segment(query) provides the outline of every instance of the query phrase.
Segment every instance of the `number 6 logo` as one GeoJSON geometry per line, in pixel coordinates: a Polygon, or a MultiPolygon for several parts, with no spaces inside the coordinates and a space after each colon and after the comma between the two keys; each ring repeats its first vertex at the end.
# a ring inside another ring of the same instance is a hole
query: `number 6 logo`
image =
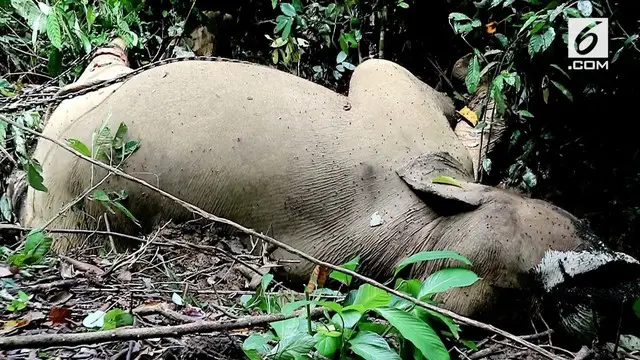
{"type": "Polygon", "coordinates": [[[568,50],[570,58],[608,58],[608,18],[569,18],[568,50]]]}

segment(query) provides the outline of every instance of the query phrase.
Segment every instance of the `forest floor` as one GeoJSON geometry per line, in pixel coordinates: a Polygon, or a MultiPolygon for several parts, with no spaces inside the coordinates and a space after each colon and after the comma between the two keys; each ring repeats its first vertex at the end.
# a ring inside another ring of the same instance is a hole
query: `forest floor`
{"type": "MultiPolygon", "coordinates": [[[[4,301],[22,291],[31,296],[23,309],[12,311],[1,309],[0,342],[15,339],[25,342],[12,345],[13,349],[0,349],[0,358],[19,359],[247,359],[242,349],[243,342],[252,332],[268,330],[268,316],[244,307],[241,298],[255,295],[251,282],[261,278],[265,262],[262,257],[248,254],[239,238],[222,238],[216,228],[194,225],[175,226],[168,224],[158,229],[125,252],[114,252],[109,242],[100,248],[87,244],[65,255],[52,257],[47,265],[30,267],[28,271],[17,271],[0,265],[0,276],[5,288],[0,295],[4,301]],[[117,313],[133,313],[133,325],[113,330],[108,329],[119,321],[117,313]]],[[[546,359],[539,354],[498,336],[490,336],[477,342],[477,350],[451,348],[451,358],[468,359],[546,359]]],[[[550,331],[541,331],[523,338],[565,359],[580,359],[581,355],[552,346],[550,331]]],[[[266,293],[272,296],[292,295],[292,291],[276,285],[266,293]]]]}

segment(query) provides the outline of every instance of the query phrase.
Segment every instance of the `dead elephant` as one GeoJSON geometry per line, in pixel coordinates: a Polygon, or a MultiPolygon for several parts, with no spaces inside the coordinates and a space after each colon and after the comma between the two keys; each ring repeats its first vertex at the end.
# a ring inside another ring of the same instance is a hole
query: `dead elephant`
{"type": "MultiPolygon", "coordinates": [[[[456,137],[447,119],[454,111],[452,102],[397,64],[382,60],[367,60],[357,67],[352,76],[348,98],[292,75],[262,66],[229,62],[183,61],[156,67],[130,78],[90,107],[70,108],[61,116],[55,111],[43,134],[62,140],[74,138],[90,145],[92,132],[106,122],[113,131],[124,121],[131,136],[141,140],[141,148],[126,161],[122,170],[217,215],[270,235],[313,256],[338,265],[357,255],[361,257],[360,273],[377,279],[388,280],[396,263],[417,251],[453,250],[469,258],[482,280],[470,287],[449,291],[436,298],[447,308],[464,315],[497,321],[498,313],[526,320],[529,304],[541,301],[547,320],[589,340],[593,336],[595,314],[601,319],[617,319],[611,312],[624,297],[620,289],[632,290],[627,295],[638,293],[633,285],[640,276],[637,260],[602,248],[587,229],[572,215],[544,201],[527,198],[512,192],[473,182],[471,155],[456,137]],[[454,177],[461,186],[433,183],[432,178],[442,175],[454,177]],[[370,224],[373,215],[381,217],[381,224],[370,224]],[[615,279],[606,278],[613,271],[615,279]]],[[[48,193],[28,190],[21,214],[23,224],[34,228],[54,217],[62,207],[105,176],[106,172],[43,140],[33,156],[41,162],[48,193]]],[[[126,205],[141,222],[143,232],[167,220],[185,221],[194,215],[147,188],[114,176],[105,182],[101,189],[128,192],[126,205]]],[[[50,226],[59,228],[86,228],[104,212],[100,204],[84,201],[84,212],[73,209],[50,226]]],[[[306,281],[312,265],[304,261],[284,266],[291,281],[306,281]]],[[[411,268],[412,275],[423,278],[443,266],[459,266],[454,262],[425,262],[411,268]]],[[[112,231],[134,233],[141,230],[123,216],[110,217],[112,231]]],[[[57,235],[54,246],[59,252],[78,244],[79,237],[57,235]]],[[[277,259],[298,259],[293,255],[278,249],[272,255],[277,259]]]]}

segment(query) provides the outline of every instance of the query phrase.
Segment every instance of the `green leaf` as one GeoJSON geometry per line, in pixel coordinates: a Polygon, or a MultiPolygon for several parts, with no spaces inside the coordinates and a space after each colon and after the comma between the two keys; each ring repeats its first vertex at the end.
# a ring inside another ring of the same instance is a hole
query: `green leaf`
{"type": "Polygon", "coordinates": [[[128,129],[128,127],[122,122],[121,122],[112,141],[112,145],[114,148],[118,148],[122,146],[124,142],[124,139],[127,133],[128,129]]]}
{"type": "Polygon", "coordinates": [[[339,52],[336,58],[336,63],[339,64],[346,60],[346,59],[348,56],[348,54],[343,51],[339,52]]]}
{"type": "MultiPolygon", "coordinates": [[[[353,276],[334,270],[329,275],[329,277],[342,283],[348,286],[350,285],[353,276]]],[[[345,264],[340,265],[340,267],[353,271],[354,271],[359,264],[360,256],[357,256],[345,264]]]]}
{"type": "Polygon", "coordinates": [[[332,316],[331,321],[335,326],[341,329],[344,327],[344,329],[350,329],[354,327],[360,320],[362,316],[362,313],[355,309],[345,309],[341,313],[337,313],[332,316]]]}
{"type": "Polygon", "coordinates": [[[385,306],[388,304],[391,299],[390,294],[383,290],[368,284],[364,284],[359,287],[353,304],[345,307],[343,311],[354,309],[358,310],[362,314],[369,310],[385,306]]]}
{"type": "Polygon", "coordinates": [[[319,354],[325,357],[330,359],[334,357],[335,353],[340,349],[341,339],[340,337],[328,336],[319,332],[314,335],[314,341],[316,341],[315,347],[319,354]]]}
{"type": "Polygon", "coordinates": [[[533,118],[534,116],[533,114],[526,110],[519,110],[518,113],[521,117],[526,117],[533,118]]]}
{"type": "Polygon", "coordinates": [[[573,97],[570,91],[565,87],[561,84],[556,81],[552,80],[551,79],[552,84],[558,89],[571,101],[573,101],[573,97]]]}
{"type": "Polygon", "coordinates": [[[450,317],[444,315],[431,310],[421,308],[417,308],[414,310],[424,311],[430,316],[436,318],[446,325],[449,330],[453,335],[457,339],[461,338],[459,336],[460,326],[453,321],[450,317]]]}
{"type": "Polygon", "coordinates": [[[92,197],[93,197],[94,200],[101,202],[106,203],[110,202],[110,199],[106,192],[102,190],[95,190],[92,197]]]}
{"type": "Polygon", "coordinates": [[[115,201],[111,201],[112,205],[114,206],[128,217],[132,222],[138,226],[141,226],[139,222],[127,208],[119,202],[115,201]]]}
{"type": "Polygon", "coordinates": [[[289,18],[286,22],[282,35],[282,38],[286,39],[290,36],[292,28],[293,23],[293,19],[291,18],[289,18]]]}
{"type": "Polygon", "coordinates": [[[400,356],[394,351],[390,347],[383,337],[375,333],[366,331],[360,331],[353,338],[348,341],[351,351],[366,360],[401,360],[400,356]]]}
{"type": "Polygon", "coordinates": [[[499,42],[504,48],[508,43],[508,38],[503,34],[499,33],[495,33],[494,36],[499,42]]]}
{"type": "Polygon", "coordinates": [[[450,185],[458,187],[462,187],[459,181],[449,176],[437,176],[432,179],[432,183],[450,185]]]}
{"type": "Polygon", "coordinates": [[[537,19],[537,15],[534,14],[534,15],[528,18],[522,26],[518,32],[518,36],[519,35],[524,31],[537,19]]]}
{"type": "Polygon", "coordinates": [[[534,188],[537,184],[537,179],[536,175],[532,172],[530,168],[526,168],[525,172],[523,176],[523,180],[527,187],[532,188],[534,188]]]}
{"type": "Polygon", "coordinates": [[[430,296],[434,294],[444,292],[452,288],[464,287],[472,285],[480,279],[473,271],[461,268],[447,268],[438,271],[430,275],[423,283],[419,295],[420,299],[430,296]]]}
{"type": "Polygon", "coordinates": [[[409,6],[406,2],[402,1],[400,1],[397,3],[398,7],[406,9],[410,7],[409,6]]]}
{"type": "Polygon", "coordinates": [[[133,315],[130,313],[118,308],[114,308],[106,313],[104,317],[104,322],[102,330],[109,330],[125,326],[129,326],[133,324],[133,315]]]}
{"type": "Polygon", "coordinates": [[[281,3],[280,7],[283,14],[290,17],[294,17],[296,16],[296,12],[295,8],[292,4],[288,3],[281,3]]]}
{"type": "Polygon", "coordinates": [[[60,25],[58,18],[58,14],[56,8],[54,7],[51,12],[47,15],[46,24],[46,32],[49,39],[54,47],[60,50],[62,47],[62,37],[60,25]]]}
{"type": "Polygon", "coordinates": [[[634,312],[636,316],[640,318],[640,298],[637,298],[634,302],[632,306],[634,312]]]}
{"type": "Polygon", "coordinates": [[[6,193],[3,193],[1,197],[0,198],[0,215],[6,220],[10,222],[12,219],[12,211],[11,204],[8,198],[6,193]]]}
{"type": "Polygon", "coordinates": [[[553,27],[549,27],[543,34],[536,34],[531,37],[528,46],[528,51],[530,56],[533,57],[536,53],[543,52],[548,49],[551,44],[555,38],[555,31],[553,27]]]}
{"type": "Polygon", "coordinates": [[[420,252],[409,257],[404,260],[395,268],[394,277],[405,267],[411,264],[424,261],[436,260],[445,259],[451,259],[460,261],[468,265],[472,265],[471,264],[470,260],[456,252],[452,251],[423,251],[425,252],[420,252]]]}
{"type": "Polygon", "coordinates": [[[311,351],[315,345],[317,343],[312,336],[305,332],[298,332],[286,337],[279,342],[272,352],[275,352],[277,358],[289,359],[294,358],[298,355],[305,355],[311,351]]]}
{"type": "Polygon", "coordinates": [[[88,157],[91,157],[91,153],[89,149],[82,141],[75,139],[68,139],[67,142],[70,147],[84,155],[88,157]]]}
{"type": "Polygon", "coordinates": [[[35,159],[31,159],[33,160],[29,161],[27,175],[27,179],[30,186],[39,191],[45,192],[49,191],[43,183],[42,169],[39,163],[35,159]]]}
{"type": "Polygon", "coordinates": [[[492,167],[492,163],[491,159],[487,158],[486,157],[483,161],[483,168],[487,174],[491,174],[490,173],[492,167]]]}
{"type": "Polygon", "coordinates": [[[463,20],[467,20],[471,21],[471,18],[470,18],[466,15],[462,13],[457,12],[453,12],[448,15],[449,20],[459,21],[463,20]]]}
{"type": "Polygon", "coordinates": [[[480,80],[480,71],[479,58],[479,54],[477,50],[474,51],[474,56],[472,57],[467,70],[467,74],[465,78],[465,82],[468,92],[472,95],[477,89],[478,84],[480,80]]]}
{"type": "Polygon", "coordinates": [[[251,360],[263,360],[263,356],[260,355],[266,355],[272,348],[267,344],[271,340],[271,336],[253,333],[244,341],[242,345],[242,349],[245,354],[251,360]]]}
{"type": "Polygon", "coordinates": [[[449,360],[450,356],[442,341],[437,334],[427,323],[404,311],[392,308],[378,308],[375,311],[388,321],[394,327],[399,331],[402,336],[413,344],[417,348],[418,348],[424,357],[431,360],[449,360]]]}

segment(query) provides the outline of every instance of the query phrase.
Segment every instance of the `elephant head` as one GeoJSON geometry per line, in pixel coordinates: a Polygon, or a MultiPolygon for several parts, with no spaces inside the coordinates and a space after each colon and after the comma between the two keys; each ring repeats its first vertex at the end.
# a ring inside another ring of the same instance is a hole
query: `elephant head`
{"type": "MultiPolygon", "coordinates": [[[[640,262],[628,255],[610,250],[595,236],[586,223],[568,212],[548,202],[527,197],[515,192],[473,182],[461,164],[446,152],[419,156],[397,171],[401,179],[438,214],[437,223],[428,235],[429,247],[435,249],[450,249],[468,257],[473,264],[473,270],[484,280],[469,287],[449,291],[436,298],[454,311],[492,321],[503,315],[510,324],[524,319],[513,319],[512,314],[523,315],[521,299],[533,312],[539,311],[544,320],[555,324],[555,330],[583,343],[595,339],[611,341],[619,328],[634,335],[640,330],[637,318],[632,310],[633,301],[640,296],[640,262]]],[[[412,269],[417,276],[430,272],[426,265],[412,269]]]]}

